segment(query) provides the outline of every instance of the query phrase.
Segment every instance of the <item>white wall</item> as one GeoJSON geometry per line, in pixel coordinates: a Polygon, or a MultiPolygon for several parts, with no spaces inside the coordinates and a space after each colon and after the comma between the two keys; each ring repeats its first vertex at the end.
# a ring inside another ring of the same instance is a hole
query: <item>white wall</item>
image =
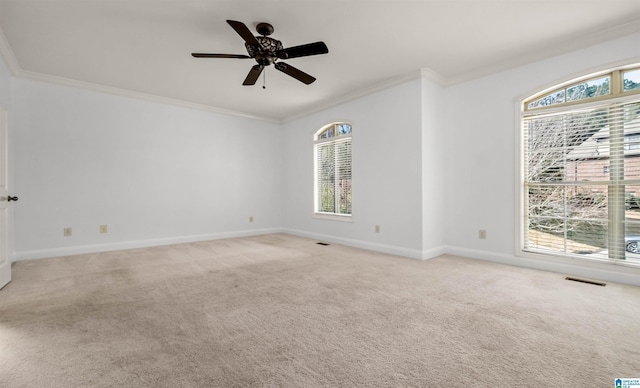
{"type": "Polygon", "coordinates": [[[15,258],[21,259],[100,250],[159,244],[256,233],[275,230],[281,226],[281,129],[279,125],[249,119],[178,107],[23,79],[14,79],[12,136],[12,162],[14,174],[14,191],[21,199],[14,208],[15,258]],[[73,237],[63,237],[64,227],[73,227],[73,237]],[[100,234],[98,227],[103,224],[108,225],[108,234],[100,234]],[[249,216],[254,216],[254,223],[248,223],[249,216]]]}
{"type": "MultiPolygon", "coordinates": [[[[504,261],[517,264],[523,260],[515,257],[516,213],[516,168],[518,157],[516,152],[517,118],[517,102],[522,98],[558,83],[614,65],[634,61],[640,62],[640,33],[629,36],[475,80],[446,88],[444,94],[446,102],[448,123],[445,129],[447,149],[444,166],[446,174],[446,240],[450,252],[473,257],[502,257],[504,261]],[[487,240],[478,239],[478,229],[487,229],[487,240]]],[[[580,265],[585,262],[564,261],[580,265]]],[[[526,265],[537,265],[529,260],[526,265]]],[[[629,273],[640,273],[625,269],[629,273]]]]}
{"type": "Polygon", "coordinates": [[[284,169],[283,215],[285,229],[292,233],[415,257],[422,257],[422,179],[421,138],[422,134],[421,107],[421,80],[415,80],[320,112],[285,124],[283,137],[284,169]],[[347,121],[353,124],[353,223],[313,218],[313,134],[324,125],[336,121],[347,121]],[[380,225],[380,233],[374,233],[374,225],[380,225]]]}
{"type": "Polygon", "coordinates": [[[445,154],[447,145],[445,141],[445,128],[446,119],[443,115],[444,105],[442,87],[426,78],[422,79],[422,99],[421,104],[422,118],[422,188],[423,258],[431,258],[444,253],[446,236],[445,229],[446,214],[447,210],[445,204],[445,154]]]}

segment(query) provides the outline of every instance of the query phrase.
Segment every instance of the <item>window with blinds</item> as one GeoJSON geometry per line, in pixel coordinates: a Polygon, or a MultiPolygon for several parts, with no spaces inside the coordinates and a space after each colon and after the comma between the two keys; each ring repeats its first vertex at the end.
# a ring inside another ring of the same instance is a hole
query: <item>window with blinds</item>
{"type": "Polygon", "coordinates": [[[640,263],[640,72],[636,69],[621,69],[566,85],[523,102],[522,127],[523,184],[522,188],[523,208],[522,239],[524,251],[615,260],[625,260],[640,263]]]}
{"type": "Polygon", "coordinates": [[[352,153],[351,149],[352,143],[352,128],[350,124],[344,123],[334,123],[320,129],[314,136],[315,182],[315,215],[334,216],[350,218],[352,209],[352,153]]]}

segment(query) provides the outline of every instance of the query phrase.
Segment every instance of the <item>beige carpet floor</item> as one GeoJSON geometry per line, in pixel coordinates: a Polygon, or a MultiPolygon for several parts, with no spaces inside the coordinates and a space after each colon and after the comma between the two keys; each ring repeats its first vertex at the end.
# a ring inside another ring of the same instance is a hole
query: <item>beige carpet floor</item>
{"type": "Polygon", "coordinates": [[[0,292],[0,387],[498,387],[613,387],[615,377],[640,377],[640,288],[610,283],[604,287],[566,281],[562,275],[449,256],[417,261],[337,245],[321,246],[308,239],[279,234],[15,263],[12,282],[0,292]]]}

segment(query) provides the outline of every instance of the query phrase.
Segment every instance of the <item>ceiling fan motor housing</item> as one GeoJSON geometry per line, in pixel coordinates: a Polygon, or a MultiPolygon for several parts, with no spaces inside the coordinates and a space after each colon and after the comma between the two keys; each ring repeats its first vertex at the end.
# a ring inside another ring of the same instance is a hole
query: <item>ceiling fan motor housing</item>
{"type": "Polygon", "coordinates": [[[271,35],[274,31],[274,29],[272,25],[268,23],[259,23],[256,27],[257,32],[262,36],[266,36],[271,35]]]}
{"type": "Polygon", "coordinates": [[[282,50],[283,46],[281,41],[269,37],[263,36],[255,36],[260,46],[255,46],[245,43],[246,50],[251,57],[255,58],[260,65],[267,66],[273,63],[278,58],[275,52],[282,50]]]}

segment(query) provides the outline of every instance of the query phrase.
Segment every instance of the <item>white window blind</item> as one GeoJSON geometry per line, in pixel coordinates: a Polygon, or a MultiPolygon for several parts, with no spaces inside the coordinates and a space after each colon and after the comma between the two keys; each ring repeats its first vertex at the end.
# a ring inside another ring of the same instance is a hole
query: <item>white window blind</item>
{"type": "Polygon", "coordinates": [[[580,255],[613,260],[640,260],[639,250],[640,240],[640,94],[580,105],[575,105],[536,112],[530,111],[523,116],[524,203],[523,242],[525,251],[544,252],[571,256],[580,255]]]}
{"type": "Polygon", "coordinates": [[[325,128],[316,134],[315,153],[315,173],[316,177],[315,214],[350,216],[352,209],[352,148],[351,127],[344,124],[333,124],[329,129],[325,128]]]}

